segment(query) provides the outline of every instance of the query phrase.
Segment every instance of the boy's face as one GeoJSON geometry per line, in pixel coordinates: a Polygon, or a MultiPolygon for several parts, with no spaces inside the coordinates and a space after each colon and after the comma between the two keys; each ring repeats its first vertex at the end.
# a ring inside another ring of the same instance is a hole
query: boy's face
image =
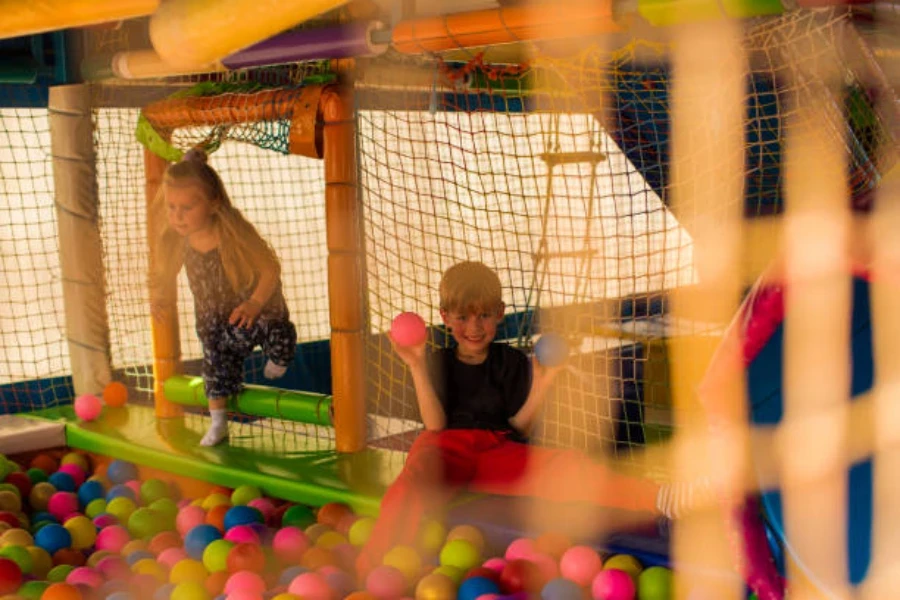
{"type": "Polygon", "coordinates": [[[469,354],[480,354],[484,352],[495,338],[498,325],[502,319],[505,307],[502,302],[495,310],[486,309],[468,312],[456,310],[439,311],[444,323],[450,330],[452,336],[457,343],[460,351],[469,354]]]}

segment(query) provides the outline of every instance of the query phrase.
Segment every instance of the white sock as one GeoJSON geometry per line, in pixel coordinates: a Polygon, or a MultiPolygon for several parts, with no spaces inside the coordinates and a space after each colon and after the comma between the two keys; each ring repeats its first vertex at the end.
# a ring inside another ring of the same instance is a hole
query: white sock
{"type": "Polygon", "coordinates": [[[281,377],[285,374],[287,370],[287,366],[283,366],[275,364],[270,358],[265,365],[263,373],[264,377],[268,379],[277,379],[281,377]]]}
{"type": "Polygon", "coordinates": [[[225,440],[228,436],[228,431],[226,413],[226,409],[210,409],[211,424],[208,430],[199,443],[203,446],[214,446],[225,440]]]}

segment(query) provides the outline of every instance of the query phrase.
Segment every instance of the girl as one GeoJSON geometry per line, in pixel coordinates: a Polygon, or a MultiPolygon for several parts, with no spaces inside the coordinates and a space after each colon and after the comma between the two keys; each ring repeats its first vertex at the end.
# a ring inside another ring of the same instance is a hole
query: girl
{"type": "Polygon", "coordinates": [[[155,202],[158,213],[157,258],[151,277],[151,299],[155,318],[167,301],[174,303],[174,286],[178,271],[184,266],[194,299],[197,333],[203,348],[203,378],[211,416],[211,426],[200,442],[203,446],[214,446],[227,438],[226,400],[240,391],[243,379],[243,362],[259,344],[268,358],[263,375],[270,379],[281,377],[294,357],[297,336],[282,293],[279,261],[272,248],[231,202],[220,177],[207,163],[206,153],[193,148],[178,162],[168,167],[155,202]]]}

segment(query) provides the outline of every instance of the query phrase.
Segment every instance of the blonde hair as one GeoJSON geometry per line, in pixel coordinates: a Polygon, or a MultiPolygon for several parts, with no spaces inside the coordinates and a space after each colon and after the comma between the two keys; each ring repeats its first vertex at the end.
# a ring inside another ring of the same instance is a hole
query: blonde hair
{"type": "Polygon", "coordinates": [[[220,176],[206,161],[206,155],[202,150],[194,149],[187,152],[181,161],[169,165],[154,200],[154,221],[157,226],[155,234],[156,250],[155,270],[151,274],[151,290],[159,290],[165,283],[173,280],[183,265],[187,239],[176,232],[169,225],[165,196],[165,186],[196,186],[213,206],[211,226],[219,242],[218,249],[226,275],[233,290],[239,294],[252,290],[256,284],[261,265],[270,264],[280,276],[280,263],[273,249],[262,237],[256,229],[231,202],[220,176]]]}
{"type": "Polygon", "coordinates": [[[502,306],[502,288],[499,278],[495,271],[480,262],[466,261],[455,264],[445,271],[439,285],[440,309],[446,311],[458,311],[466,314],[474,312],[478,312],[499,310],[502,306]]]}

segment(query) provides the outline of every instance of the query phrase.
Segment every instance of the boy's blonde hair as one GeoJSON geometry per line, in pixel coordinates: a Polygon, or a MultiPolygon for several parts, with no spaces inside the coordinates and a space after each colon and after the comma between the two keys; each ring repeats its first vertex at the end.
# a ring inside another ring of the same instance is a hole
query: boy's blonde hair
{"type": "Polygon", "coordinates": [[[455,264],[445,271],[441,280],[439,288],[440,309],[444,311],[453,311],[465,314],[497,311],[503,306],[501,283],[496,273],[481,262],[466,261],[455,264]]]}
{"type": "Polygon", "coordinates": [[[173,280],[183,264],[187,238],[180,235],[169,226],[165,196],[165,186],[196,186],[213,205],[212,226],[219,242],[218,249],[226,275],[233,290],[239,294],[251,292],[255,286],[261,266],[269,264],[280,277],[280,263],[273,249],[262,237],[255,228],[231,202],[220,176],[206,161],[206,155],[202,150],[194,149],[187,152],[181,161],[171,164],[167,169],[154,201],[155,221],[159,228],[155,232],[157,247],[155,268],[151,275],[151,290],[161,292],[160,287],[173,280]]]}

